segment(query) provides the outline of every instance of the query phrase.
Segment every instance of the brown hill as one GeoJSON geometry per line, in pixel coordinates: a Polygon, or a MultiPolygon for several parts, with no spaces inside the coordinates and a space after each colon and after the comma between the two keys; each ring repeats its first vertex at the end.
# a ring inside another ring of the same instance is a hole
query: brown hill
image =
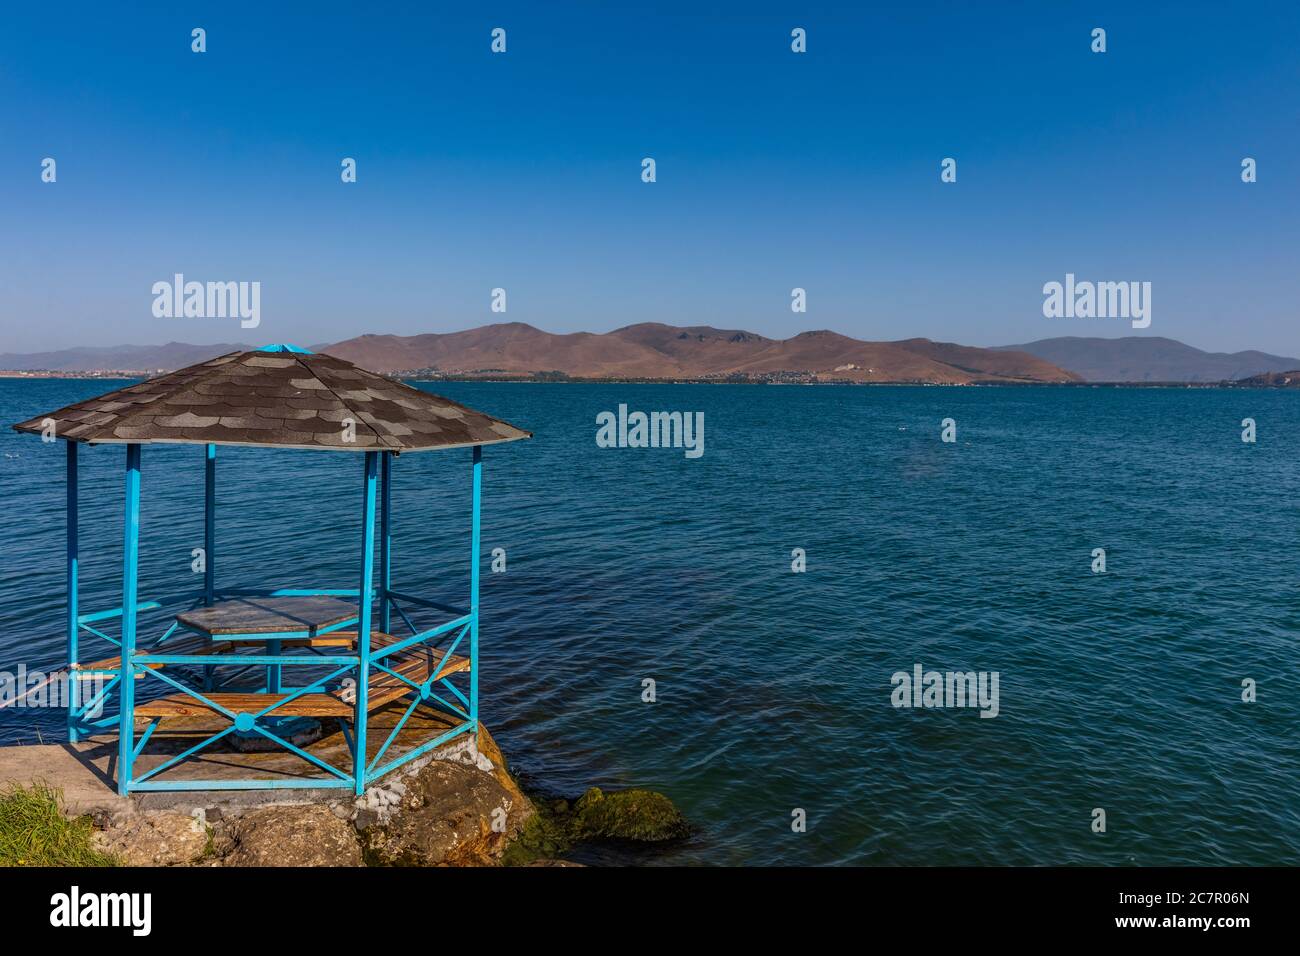
{"type": "Polygon", "coordinates": [[[570,376],[588,378],[625,377],[672,379],[742,376],[761,379],[788,376],[866,382],[926,382],[956,384],[1005,381],[1044,382],[1078,381],[1078,377],[1044,360],[1021,352],[985,349],[914,339],[897,342],[866,342],[824,330],[803,333],[782,341],[744,331],[644,323],[602,334],[586,333],[555,335],[522,323],[503,323],[452,333],[409,336],[366,335],[324,347],[329,353],[375,371],[406,372],[431,369],[450,374],[562,372],[570,376]]]}
{"type": "MultiPolygon", "coordinates": [[[[635,343],[592,333],[550,334],[523,323],[502,323],[446,334],[431,333],[413,336],[365,335],[326,347],[329,353],[375,371],[385,372],[430,369],[456,372],[501,371],[527,374],[542,371],[561,371],[581,377],[659,377],[664,374],[665,356],[635,343]]],[[[667,377],[677,374],[669,370],[667,377]]]]}
{"type": "MultiPolygon", "coordinates": [[[[901,341],[894,344],[935,361],[974,374],[989,374],[1009,379],[1058,380],[1053,377],[1062,374],[1064,369],[1042,358],[1025,352],[990,349],[935,342],[922,338],[901,341]]],[[[1071,372],[1065,372],[1068,381],[1080,381],[1079,377],[1071,372]]]]}

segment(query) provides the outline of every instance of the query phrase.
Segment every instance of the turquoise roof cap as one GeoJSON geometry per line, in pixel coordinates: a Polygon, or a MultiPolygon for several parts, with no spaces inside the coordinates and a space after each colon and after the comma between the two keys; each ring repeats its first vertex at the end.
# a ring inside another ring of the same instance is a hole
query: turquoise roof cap
{"type": "Polygon", "coordinates": [[[301,354],[314,354],[309,350],[290,344],[269,344],[258,349],[258,351],[267,352],[287,352],[301,354]]]}

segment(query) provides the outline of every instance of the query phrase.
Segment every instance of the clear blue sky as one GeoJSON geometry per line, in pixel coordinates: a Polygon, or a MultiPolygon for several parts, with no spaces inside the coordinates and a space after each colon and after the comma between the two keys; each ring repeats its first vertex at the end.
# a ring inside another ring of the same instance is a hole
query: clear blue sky
{"type": "Polygon", "coordinates": [[[986,346],[1060,335],[1134,335],[1123,320],[1047,320],[1041,313],[1043,282],[1065,277],[1153,282],[1153,334],[1215,349],[1258,348],[1300,356],[1300,4],[1088,3],[1043,0],[1023,3],[772,4],[616,3],[445,4],[311,3],[5,4],[0,34],[0,351],[127,343],[250,341],[328,342],[364,332],[450,331],[507,318],[553,331],[604,330],[643,320],[739,327],[777,337],[822,327],[873,340],[922,336],[986,346]],[[150,286],[178,271],[191,279],[261,281],[262,327],[245,332],[231,319],[155,319],[150,286]],[[490,289],[508,289],[508,314],[489,312],[490,289]],[[790,312],[791,287],[808,289],[808,314],[790,312]],[[958,159],[958,183],[939,183],[940,160],[958,159]],[[1259,183],[1240,182],[1242,157],[1258,159],[1259,183]],[[792,27],[807,28],[809,53],[790,52],[792,27]],[[491,55],[489,31],[507,29],[508,53],[491,55]],[[1108,29],[1108,53],[1090,53],[1090,30],[1108,29]],[[359,182],[340,183],[340,159],[356,158],[359,182]],[[190,29],[207,29],[208,53],[190,53],[190,29]],[[643,156],[657,159],[658,183],[640,182],[643,156]],[[44,156],[57,159],[58,183],[39,181],[44,156]]]}

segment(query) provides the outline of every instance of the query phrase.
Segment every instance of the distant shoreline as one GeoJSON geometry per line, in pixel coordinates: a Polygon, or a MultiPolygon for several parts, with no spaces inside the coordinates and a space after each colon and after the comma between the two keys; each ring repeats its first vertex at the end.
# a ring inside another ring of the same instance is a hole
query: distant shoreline
{"type": "MultiPolygon", "coordinates": [[[[331,344],[311,344],[308,351],[323,352],[386,375],[423,381],[605,381],[794,384],[994,384],[1137,384],[1147,387],[1215,386],[1223,382],[1286,386],[1300,379],[1300,358],[1247,350],[1230,353],[1207,352],[1163,336],[1055,337],[1017,345],[970,346],[915,337],[893,341],[865,341],[824,329],[804,331],[782,340],[742,330],[645,322],[605,332],[550,333],[523,322],[503,322],[455,331],[407,335],[365,334],[331,344]]],[[[191,344],[173,341],[161,345],[82,346],[35,353],[0,352],[0,378],[95,378],[152,376],[257,347],[249,344],[191,344]]]]}
{"type": "MultiPolygon", "coordinates": [[[[551,374],[529,376],[517,375],[496,376],[467,374],[438,376],[391,374],[385,377],[406,382],[434,383],[443,382],[477,382],[503,384],[558,384],[726,385],[765,386],[918,387],[969,388],[1024,387],[1074,389],[1089,388],[1174,388],[1231,389],[1250,388],[1273,389],[1300,389],[1300,382],[1261,382],[1250,379],[1210,382],[1179,381],[1157,382],[1119,381],[1115,382],[1091,381],[1077,382],[999,381],[954,383],[917,381],[894,381],[866,382],[812,378],[785,380],[771,380],[759,378],[615,378],[557,377],[551,374]]],[[[112,380],[145,379],[159,373],[123,370],[69,371],[0,369],[0,380],[16,379],[37,380],[112,380]]]]}

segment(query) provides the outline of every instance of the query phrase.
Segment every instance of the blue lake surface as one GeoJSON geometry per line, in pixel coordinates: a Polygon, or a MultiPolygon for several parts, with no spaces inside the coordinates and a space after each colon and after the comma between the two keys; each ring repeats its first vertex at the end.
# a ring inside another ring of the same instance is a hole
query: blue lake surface
{"type": "MultiPolygon", "coordinates": [[[[483,547],[507,549],[507,573],[483,573],[482,716],[528,784],[561,794],[638,785],[667,792],[699,828],[697,837],[650,862],[929,864],[1248,864],[1300,862],[1300,717],[1297,578],[1300,512],[1300,393],[1262,390],[847,387],[441,383],[431,389],[536,432],[533,440],[485,449],[483,547]],[[705,412],[705,456],[689,461],[679,449],[598,449],[595,416],[623,403],[632,409],[705,412]],[[1000,673],[999,716],[982,720],[975,709],[895,709],[890,675],[923,668],[1000,673]],[[958,442],[940,442],[940,420],[956,419],[958,442]],[[807,572],[791,573],[791,549],[807,549],[807,572]],[[1258,443],[1240,441],[1244,417],[1258,421],[1258,443]],[[1108,573],[1091,573],[1092,550],[1106,548],[1108,573]],[[1258,702],[1241,702],[1244,678],[1257,680],[1258,702]],[[1090,831],[1095,807],[1107,811],[1107,833],[1090,831]],[[807,811],[807,833],[791,832],[794,809],[807,811]],[[656,681],[657,702],[641,702],[643,679],[656,681]]],[[[217,573],[220,585],[356,587],[362,459],[345,453],[220,449],[217,573]]],[[[0,381],[0,669],[49,667],[63,660],[64,448],[8,431],[8,424],[120,386],[104,380],[0,381]]],[[[469,451],[405,455],[394,464],[395,586],[463,601],[469,568],[469,451]]],[[[141,597],[191,588],[190,549],[202,545],[202,448],[144,447],[141,597]]],[[[82,609],[119,605],[123,448],[82,448],[82,609]]],[[[0,710],[0,743],[62,739],[61,712],[0,710]]]]}

